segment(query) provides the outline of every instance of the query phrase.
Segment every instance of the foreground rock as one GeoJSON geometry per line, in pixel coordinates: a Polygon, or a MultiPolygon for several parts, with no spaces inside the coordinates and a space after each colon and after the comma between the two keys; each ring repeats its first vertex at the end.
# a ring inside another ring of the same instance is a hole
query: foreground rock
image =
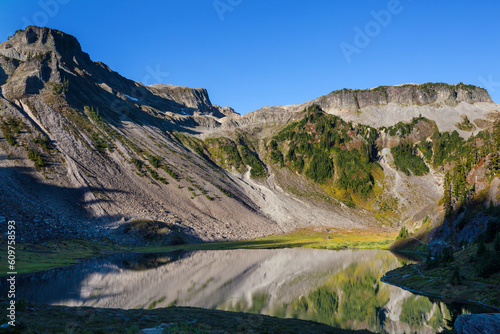
{"type": "Polygon", "coordinates": [[[491,314],[480,314],[462,315],[458,316],[454,324],[454,328],[458,334],[493,334],[500,333],[500,313],[495,313],[491,314]]]}

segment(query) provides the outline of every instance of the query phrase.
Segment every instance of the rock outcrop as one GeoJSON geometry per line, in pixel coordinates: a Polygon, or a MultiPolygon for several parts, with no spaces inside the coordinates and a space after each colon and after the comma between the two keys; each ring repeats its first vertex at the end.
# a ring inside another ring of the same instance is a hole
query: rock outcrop
{"type": "Polygon", "coordinates": [[[491,314],[472,314],[462,315],[458,316],[454,323],[454,327],[455,331],[459,334],[493,334],[500,333],[500,313],[493,313],[491,314]]]}

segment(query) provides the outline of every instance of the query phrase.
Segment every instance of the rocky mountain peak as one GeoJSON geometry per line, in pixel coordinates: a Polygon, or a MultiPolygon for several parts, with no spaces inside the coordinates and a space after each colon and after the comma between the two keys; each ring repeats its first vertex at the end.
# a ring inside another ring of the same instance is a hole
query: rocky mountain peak
{"type": "Polygon", "coordinates": [[[171,85],[154,85],[148,86],[128,79],[113,71],[104,63],[91,60],[88,54],[82,51],[80,43],[75,37],[58,30],[42,27],[30,26],[23,30],[19,30],[5,42],[0,43],[0,78],[1,94],[8,99],[17,100],[46,91],[58,91],[74,107],[81,110],[86,105],[93,105],[102,109],[112,107],[113,111],[130,113],[131,109],[153,108],[156,112],[190,116],[208,115],[220,118],[234,114],[234,110],[212,105],[206,89],[200,88],[196,89],[171,85]]]}
{"type": "Polygon", "coordinates": [[[52,53],[56,54],[60,58],[65,58],[70,59],[83,57],[87,59],[90,58],[82,50],[79,42],[75,37],[58,30],[44,27],[29,26],[24,30],[19,30],[7,41],[0,44],[0,53],[6,57],[12,58],[21,61],[26,61],[34,57],[40,57],[47,54],[52,53]]]}

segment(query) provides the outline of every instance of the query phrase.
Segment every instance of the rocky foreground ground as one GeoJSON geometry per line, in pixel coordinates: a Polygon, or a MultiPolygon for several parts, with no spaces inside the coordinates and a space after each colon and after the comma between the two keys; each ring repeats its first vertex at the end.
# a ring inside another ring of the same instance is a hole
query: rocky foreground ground
{"type": "MultiPolygon", "coordinates": [[[[132,334],[147,333],[151,334],[168,333],[218,333],[222,334],[243,333],[318,333],[371,333],[367,331],[355,331],[338,329],[323,324],[295,319],[284,319],[263,315],[232,312],[186,307],[173,307],[150,310],[130,310],[76,307],[51,306],[21,302],[17,304],[16,327],[1,326],[0,330],[4,333],[21,333],[26,334],[37,333],[41,334],[70,333],[121,333],[132,334]]],[[[0,303],[2,309],[7,308],[8,303],[4,301],[0,303]]],[[[2,325],[9,321],[4,317],[1,321],[2,325]]]]}

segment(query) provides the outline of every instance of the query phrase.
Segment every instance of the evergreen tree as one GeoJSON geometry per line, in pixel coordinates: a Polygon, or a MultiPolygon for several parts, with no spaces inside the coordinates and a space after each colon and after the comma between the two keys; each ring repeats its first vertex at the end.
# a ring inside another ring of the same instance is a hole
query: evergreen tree
{"type": "Polygon", "coordinates": [[[499,226],[499,219],[497,218],[491,218],[493,219],[489,219],[486,228],[484,235],[484,237],[485,243],[489,243],[493,241],[495,238],[497,234],[499,226]]]}
{"type": "Polygon", "coordinates": [[[451,215],[453,207],[452,208],[451,188],[450,175],[448,171],[445,176],[444,187],[443,203],[445,212],[445,216],[448,217],[451,215]]]}
{"type": "Polygon", "coordinates": [[[496,254],[497,257],[500,257],[500,233],[497,233],[497,234],[494,241],[494,250],[496,254]]]}
{"type": "Polygon", "coordinates": [[[439,264],[439,258],[436,254],[435,258],[433,258],[431,253],[430,250],[426,259],[425,269],[431,269],[436,268],[439,264]]]}
{"type": "Polygon", "coordinates": [[[327,179],[333,176],[334,170],[334,166],[332,161],[329,156],[328,156],[322,151],[317,150],[314,154],[310,164],[309,168],[306,172],[307,176],[317,182],[322,183],[327,179]]]}
{"type": "Polygon", "coordinates": [[[460,274],[458,266],[455,266],[453,271],[449,279],[449,281],[453,286],[460,284],[461,281],[460,274]]]}
{"type": "Polygon", "coordinates": [[[454,257],[453,248],[451,247],[445,247],[442,254],[442,260],[444,264],[448,264],[454,261],[454,257]]]}
{"type": "Polygon", "coordinates": [[[404,225],[401,229],[397,238],[397,240],[402,239],[404,239],[408,237],[409,235],[408,231],[406,229],[404,225]]]}
{"type": "Polygon", "coordinates": [[[477,259],[481,261],[481,257],[483,257],[486,253],[487,252],[484,241],[484,238],[481,237],[479,241],[478,246],[476,252],[477,259]]]}

